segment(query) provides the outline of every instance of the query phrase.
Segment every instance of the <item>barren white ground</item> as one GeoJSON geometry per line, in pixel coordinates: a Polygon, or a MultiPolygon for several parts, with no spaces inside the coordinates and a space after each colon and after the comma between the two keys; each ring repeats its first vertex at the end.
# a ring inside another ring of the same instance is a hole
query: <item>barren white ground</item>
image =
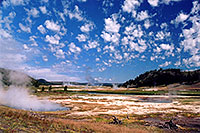
{"type": "MultiPolygon", "coordinates": [[[[190,104],[183,104],[177,100],[176,99],[178,96],[164,96],[166,95],[160,96],[142,96],[116,95],[104,95],[100,94],[102,95],[76,95],[65,97],[66,96],[59,97],[55,97],[51,98],[53,102],[59,103],[67,106],[68,105],[72,107],[72,110],[69,115],[90,115],[107,114],[111,114],[115,115],[120,114],[133,114],[131,113],[142,115],[140,114],[153,113],[160,113],[181,112],[185,112],[200,113],[200,100],[196,105],[195,102],[194,102],[190,104]]],[[[183,96],[179,96],[179,97],[183,98],[183,96]]],[[[184,96],[184,98],[188,97],[184,96]]]]}

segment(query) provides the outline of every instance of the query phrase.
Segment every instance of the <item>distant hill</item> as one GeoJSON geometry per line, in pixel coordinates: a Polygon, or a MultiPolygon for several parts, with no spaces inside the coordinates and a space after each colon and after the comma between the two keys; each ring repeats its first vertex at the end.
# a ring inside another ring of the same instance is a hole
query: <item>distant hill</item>
{"type": "Polygon", "coordinates": [[[28,86],[38,86],[39,82],[37,80],[22,72],[17,71],[3,68],[0,68],[0,79],[2,84],[7,86],[14,85],[24,85],[26,84],[28,86]]]}
{"type": "Polygon", "coordinates": [[[44,79],[35,79],[28,75],[22,72],[17,71],[3,68],[0,68],[0,79],[2,84],[7,86],[14,85],[24,85],[26,84],[28,86],[33,86],[38,87],[40,85],[59,85],[63,83],[64,82],[49,82],[44,79]],[[16,82],[13,82],[12,77],[15,77],[20,79],[16,79],[16,82]],[[24,82],[21,81],[25,80],[24,81],[24,82]]]}
{"type": "MultiPolygon", "coordinates": [[[[28,86],[33,86],[38,87],[40,85],[64,85],[62,84],[71,85],[88,85],[88,83],[71,82],[55,81],[48,81],[44,79],[35,79],[28,75],[22,72],[17,71],[3,68],[0,68],[0,79],[3,84],[4,85],[8,86],[13,85],[24,85],[24,83],[26,84],[28,86]],[[22,79],[18,80],[20,79],[16,79],[16,81],[19,81],[22,83],[17,82],[13,83],[12,80],[9,79],[15,76],[14,75],[18,78],[18,77],[22,79]],[[24,80],[24,81],[23,83],[19,80],[24,80]],[[29,81],[25,83],[25,82],[25,80],[27,81],[29,81]]],[[[114,85],[111,83],[96,83],[93,85],[100,86],[108,86],[112,87],[114,85]]]]}
{"type": "Polygon", "coordinates": [[[199,70],[191,71],[183,71],[179,69],[168,69],[162,70],[164,69],[160,69],[158,70],[154,70],[146,72],[145,73],[140,75],[134,79],[127,81],[123,84],[121,85],[124,87],[135,87],[150,86],[167,85],[175,83],[186,84],[193,84],[199,82],[200,82],[200,68],[199,70]]]}
{"type": "Polygon", "coordinates": [[[39,85],[51,85],[52,83],[47,81],[44,79],[37,79],[39,85]]]}

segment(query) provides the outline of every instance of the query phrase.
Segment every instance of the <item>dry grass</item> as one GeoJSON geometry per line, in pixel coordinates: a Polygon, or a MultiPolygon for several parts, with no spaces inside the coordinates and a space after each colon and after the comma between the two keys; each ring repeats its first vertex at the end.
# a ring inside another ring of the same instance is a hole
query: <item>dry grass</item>
{"type": "MultiPolygon", "coordinates": [[[[143,132],[162,132],[164,131],[152,126],[143,126],[145,123],[144,119],[147,117],[153,118],[162,116],[159,114],[149,114],[145,113],[142,115],[136,115],[136,111],[129,114],[129,119],[123,120],[123,125],[119,125],[107,124],[112,121],[112,115],[116,115],[120,120],[124,119],[129,112],[125,109],[130,109],[134,110],[134,108],[141,112],[143,106],[147,111],[153,109],[157,111],[177,110],[177,111],[181,112],[186,110],[177,107],[183,104],[191,105],[195,107],[199,105],[199,99],[178,99],[180,103],[174,106],[156,108],[156,106],[145,105],[140,99],[136,102],[135,98],[130,96],[126,99],[122,99],[114,98],[117,96],[111,96],[112,99],[107,98],[95,99],[98,95],[81,94],[73,93],[51,92],[41,92],[36,94],[42,99],[44,96],[48,96],[52,101],[61,100],[60,104],[72,108],[68,111],[42,112],[35,112],[19,110],[14,109],[3,106],[0,106],[0,132],[101,132],[105,133],[120,132],[143,132]],[[113,112],[119,110],[119,115],[118,112],[114,114],[113,112]],[[120,110],[125,112],[123,116],[120,110]],[[63,102],[62,100],[68,100],[63,102]],[[109,113],[106,111],[110,111],[109,113]],[[32,114],[36,114],[35,116],[32,114]]],[[[165,118],[171,118],[172,116],[176,116],[176,112],[173,112],[170,116],[165,118]]],[[[182,115],[187,115],[187,117],[191,117],[191,112],[182,115]]],[[[143,98],[148,98],[147,96],[143,96],[143,98]]],[[[170,113],[165,112],[167,116],[170,113]]]]}
{"type": "Polygon", "coordinates": [[[147,130],[136,128],[129,128],[125,126],[121,125],[113,125],[100,122],[86,122],[78,121],[80,122],[69,120],[58,119],[57,121],[62,122],[64,124],[71,126],[73,128],[77,128],[75,129],[81,130],[83,129],[88,130],[89,127],[90,131],[100,132],[105,133],[118,133],[116,132],[125,133],[131,133],[135,132],[140,133],[144,133],[148,132],[147,130]]]}
{"type": "Polygon", "coordinates": [[[114,125],[103,122],[94,122],[86,121],[86,119],[80,120],[71,120],[62,118],[62,116],[67,114],[64,112],[42,112],[44,113],[38,112],[34,112],[19,110],[8,108],[9,107],[0,106],[0,132],[52,132],[96,132],[111,133],[122,132],[127,133],[132,132],[143,133],[148,132],[154,130],[150,130],[144,129],[144,126],[132,127],[128,127],[124,125],[114,125]]]}

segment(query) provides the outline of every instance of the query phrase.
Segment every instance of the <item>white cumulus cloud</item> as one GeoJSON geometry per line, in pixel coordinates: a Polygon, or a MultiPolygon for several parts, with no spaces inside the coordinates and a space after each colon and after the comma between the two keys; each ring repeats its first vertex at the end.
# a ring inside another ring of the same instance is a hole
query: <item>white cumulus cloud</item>
{"type": "Polygon", "coordinates": [[[60,58],[64,59],[65,58],[65,54],[63,50],[61,49],[56,50],[56,53],[53,54],[58,58],[60,58]]]}
{"type": "Polygon", "coordinates": [[[102,31],[101,37],[103,38],[105,42],[111,42],[117,44],[119,43],[120,36],[122,36],[118,33],[119,31],[121,26],[117,21],[115,16],[113,14],[112,18],[109,18],[105,19],[105,24],[104,31],[102,31]]]}
{"type": "Polygon", "coordinates": [[[69,50],[73,53],[79,54],[81,52],[81,48],[77,47],[74,43],[70,43],[69,46],[69,50]]]}
{"type": "Polygon", "coordinates": [[[38,17],[39,12],[36,8],[32,8],[30,11],[30,14],[34,17],[38,17]]]}
{"type": "Polygon", "coordinates": [[[164,50],[173,50],[174,48],[174,46],[173,45],[165,44],[161,44],[160,47],[164,50]]]}
{"type": "Polygon", "coordinates": [[[155,7],[158,6],[159,0],[148,0],[148,2],[151,6],[155,7]]]}
{"type": "Polygon", "coordinates": [[[138,21],[142,21],[148,18],[149,18],[148,12],[146,11],[142,11],[138,13],[137,16],[136,20],[138,21]]]}
{"type": "Polygon", "coordinates": [[[43,34],[47,33],[46,32],[46,29],[42,26],[44,25],[40,25],[36,28],[43,34]]]}
{"type": "Polygon", "coordinates": [[[48,35],[46,35],[46,40],[44,40],[52,44],[59,44],[60,37],[57,35],[52,36],[48,35]]]}
{"type": "Polygon", "coordinates": [[[123,11],[125,12],[132,13],[132,16],[135,17],[136,17],[136,9],[139,5],[140,7],[140,1],[138,0],[125,0],[123,5],[122,6],[123,11]]]}
{"type": "Polygon", "coordinates": [[[30,27],[26,26],[25,26],[21,23],[19,23],[19,26],[22,31],[26,32],[31,33],[31,31],[30,27]]]}
{"type": "Polygon", "coordinates": [[[88,38],[86,35],[82,34],[77,34],[79,35],[75,38],[78,39],[79,42],[85,42],[88,38]]]}
{"type": "Polygon", "coordinates": [[[177,23],[184,22],[189,16],[189,15],[182,13],[181,13],[176,17],[175,22],[177,23]]]}
{"type": "Polygon", "coordinates": [[[43,61],[47,62],[48,60],[47,56],[42,56],[43,60],[43,61]]]}
{"type": "Polygon", "coordinates": [[[77,0],[80,2],[86,2],[88,0],[77,0]]]}
{"type": "Polygon", "coordinates": [[[171,61],[166,61],[166,62],[158,66],[162,67],[166,67],[170,65],[171,63],[171,61]]]}
{"type": "Polygon", "coordinates": [[[79,21],[85,20],[84,19],[82,15],[82,12],[76,4],[73,11],[73,12],[69,10],[65,9],[64,10],[64,14],[68,16],[69,16],[70,19],[73,19],[74,18],[78,20],[79,21]]]}
{"type": "Polygon", "coordinates": [[[10,38],[13,37],[9,34],[11,33],[9,33],[3,29],[0,28],[0,39],[1,37],[4,38],[10,38]]]}
{"type": "Polygon", "coordinates": [[[88,44],[83,47],[87,50],[95,48],[100,45],[99,44],[97,41],[88,41],[88,44]]]}
{"type": "Polygon", "coordinates": [[[118,22],[117,24],[117,21],[115,19],[111,18],[107,18],[106,20],[105,18],[105,31],[115,33],[119,32],[119,30],[121,26],[118,22]]]}
{"type": "Polygon", "coordinates": [[[50,29],[50,30],[59,32],[60,30],[60,25],[57,24],[52,21],[48,20],[46,20],[44,24],[45,24],[46,28],[50,29]]]}
{"type": "Polygon", "coordinates": [[[47,12],[46,6],[40,6],[39,8],[42,13],[44,14],[48,13],[47,12]]]}
{"type": "Polygon", "coordinates": [[[87,33],[92,30],[93,30],[94,26],[92,23],[87,23],[89,24],[86,24],[80,27],[80,29],[82,32],[86,32],[87,33]]]}

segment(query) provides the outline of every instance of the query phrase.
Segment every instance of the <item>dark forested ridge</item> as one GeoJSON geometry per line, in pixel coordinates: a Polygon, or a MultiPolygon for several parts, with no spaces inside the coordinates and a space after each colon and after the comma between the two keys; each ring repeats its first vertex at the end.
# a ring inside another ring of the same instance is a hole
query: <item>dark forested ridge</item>
{"type": "Polygon", "coordinates": [[[186,84],[193,84],[199,82],[200,82],[200,68],[199,70],[191,71],[183,71],[179,69],[168,69],[162,70],[164,69],[160,69],[158,70],[154,70],[146,72],[145,73],[140,75],[133,80],[133,79],[130,80],[125,82],[125,83],[121,85],[124,87],[135,87],[150,86],[167,85],[175,83],[186,84]]]}

